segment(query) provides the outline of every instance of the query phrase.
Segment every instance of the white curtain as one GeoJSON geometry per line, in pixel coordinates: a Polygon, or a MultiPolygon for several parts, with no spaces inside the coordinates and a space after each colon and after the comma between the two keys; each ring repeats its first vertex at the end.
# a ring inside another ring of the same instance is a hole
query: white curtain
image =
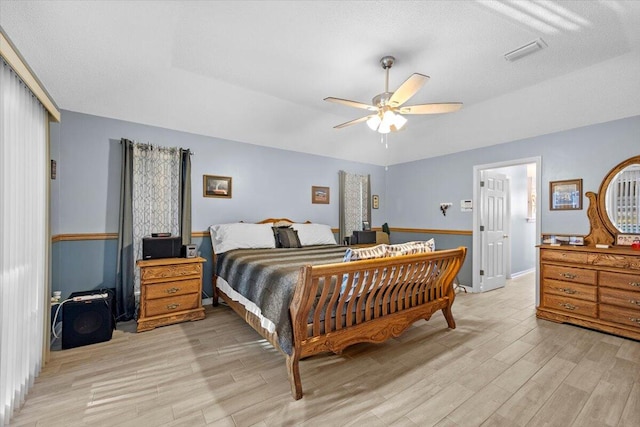
{"type": "MultiPolygon", "coordinates": [[[[180,176],[181,153],[179,148],[168,148],[145,144],[135,144],[133,148],[133,189],[132,193],[134,261],[142,258],[142,238],[147,237],[156,232],[168,232],[175,236],[180,235],[181,183],[180,176]]],[[[135,268],[134,294],[139,295],[140,286],[139,269],[135,268]]]]}
{"type": "Polygon", "coordinates": [[[362,230],[363,225],[363,221],[370,221],[371,215],[371,207],[369,202],[370,194],[370,179],[369,175],[360,175],[348,173],[340,170],[340,240],[343,241],[344,237],[350,236],[355,231],[362,230]]]}
{"type": "Polygon", "coordinates": [[[27,392],[42,368],[43,340],[46,310],[44,293],[47,285],[48,221],[47,135],[48,115],[44,108],[6,63],[0,59],[0,166],[0,402],[0,427],[8,424],[13,411],[23,403],[27,392]]]}

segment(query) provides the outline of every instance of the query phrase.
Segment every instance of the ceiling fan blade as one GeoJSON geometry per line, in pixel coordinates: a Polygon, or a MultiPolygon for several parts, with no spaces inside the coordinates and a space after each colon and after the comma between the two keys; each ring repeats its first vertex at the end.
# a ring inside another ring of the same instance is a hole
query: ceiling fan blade
{"type": "Polygon", "coordinates": [[[397,109],[397,112],[401,114],[433,114],[448,113],[458,111],[464,104],[457,102],[452,103],[443,103],[425,104],[409,106],[402,107],[397,109]]]}
{"type": "Polygon", "coordinates": [[[328,97],[324,99],[326,101],[344,105],[346,106],[364,109],[371,111],[376,111],[379,109],[375,106],[355,101],[338,98],[332,97],[328,97]]]}
{"type": "Polygon", "coordinates": [[[376,115],[371,115],[367,116],[352,120],[338,125],[334,126],[334,129],[339,129],[367,121],[367,120],[376,115]]]}
{"type": "Polygon", "coordinates": [[[396,107],[401,105],[417,93],[418,90],[428,81],[430,77],[428,76],[417,73],[413,73],[407,80],[405,80],[389,99],[389,103],[392,107],[396,107]]]}

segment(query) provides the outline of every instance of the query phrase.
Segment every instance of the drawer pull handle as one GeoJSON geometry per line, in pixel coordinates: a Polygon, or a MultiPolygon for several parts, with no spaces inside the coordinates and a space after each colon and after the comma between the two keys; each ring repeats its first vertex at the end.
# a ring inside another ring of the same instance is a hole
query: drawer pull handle
{"type": "Polygon", "coordinates": [[[629,285],[635,287],[640,287],[640,282],[629,282],[629,285]]]}
{"type": "Polygon", "coordinates": [[[569,273],[562,273],[561,276],[568,279],[573,279],[577,277],[577,275],[569,273]]]}
{"type": "Polygon", "coordinates": [[[640,324],[640,318],[629,318],[629,320],[635,323],[636,323],[640,324]]]}
{"type": "Polygon", "coordinates": [[[629,303],[634,304],[640,306],[640,301],[634,300],[629,300],[629,303]]]}
{"type": "Polygon", "coordinates": [[[568,294],[575,294],[577,291],[573,289],[569,288],[561,288],[560,290],[565,293],[568,294]]]}
{"type": "Polygon", "coordinates": [[[181,289],[179,288],[173,287],[168,289],[167,288],[166,293],[171,294],[173,294],[179,291],[181,289]]]}
{"type": "Polygon", "coordinates": [[[569,310],[574,310],[578,308],[578,307],[568,303],[560,303],[559,305],[569,310]]]}
{"type": "Polygon", "coordinates": [[[175,304],[176,303],[172,304],[168,304],[166,307],[168,308],[166,309],[172,310],[177,308],[181,305],[179,304],[175,304]]]}

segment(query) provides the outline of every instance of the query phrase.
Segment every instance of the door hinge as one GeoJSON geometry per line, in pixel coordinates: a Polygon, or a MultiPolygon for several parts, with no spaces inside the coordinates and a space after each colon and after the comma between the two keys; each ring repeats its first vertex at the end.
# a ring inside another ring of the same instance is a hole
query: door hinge
{"type": "Polygon", "coordinates": [[[485,186],[485,182],[484,181],[480,181],[480,187],[484,187],[485,186]]]}
{"type": "Polygon", "coordinates": [[[480,270],[480,274],[482,277],[485,273],[484,272],[484,270],[480,270]]]}
{"type": "Polygon", "coordinates": [[[485,228],[482,224],[480,227],[480,231],[485,231],[485,228]]]}

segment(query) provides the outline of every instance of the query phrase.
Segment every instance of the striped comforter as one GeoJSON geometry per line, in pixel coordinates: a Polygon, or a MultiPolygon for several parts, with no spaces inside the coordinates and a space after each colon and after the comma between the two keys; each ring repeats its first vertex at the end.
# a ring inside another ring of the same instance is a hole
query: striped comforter
{"type": "Polygon", "coordinates": [[[217,255],[216,270],[216,275],[222,278],[237,292],[254,303],[261,309],[262,315],[272,321],[276,326],[280,348],[287,354],[292,354],[292,327],[289,312],[289,307],[298,278],[300,267],[306,265],[317,265],[342,262],[346,250],[344,246],[329,245],[298,248],[258,249],[238,249],[217,255]]]}

